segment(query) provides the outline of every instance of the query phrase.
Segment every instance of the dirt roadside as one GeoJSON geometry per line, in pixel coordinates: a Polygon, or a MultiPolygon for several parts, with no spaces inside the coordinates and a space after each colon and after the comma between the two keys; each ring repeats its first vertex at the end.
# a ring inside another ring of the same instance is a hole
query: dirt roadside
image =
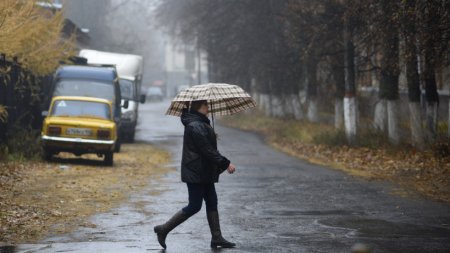
{"type": "Polygon", "coordinates": [[[157,179],[171,170],[166,165],[169,160],[169,153],[147,144],[128,144],[122,146],[122,151],[115,155],[115,163],[113,167],[106,167],[101,165],[101,160],[94,155],[85,155],[82,160],[69,155],[54,159],[53,163],[35,162],[16,162],[0,163],[0,244],[11,244],[29,242],[34,242],[49,234],[67,233],[79,226],[96,226],[87,222],[87,218],[95,213],[104,212],[119,205],[132,193],[148,185],[151,179],[157,179]]]}

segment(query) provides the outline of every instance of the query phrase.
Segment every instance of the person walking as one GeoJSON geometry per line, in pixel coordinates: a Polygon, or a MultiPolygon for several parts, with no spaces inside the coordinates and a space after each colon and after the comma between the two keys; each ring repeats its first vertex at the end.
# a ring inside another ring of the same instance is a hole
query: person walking
{"type": "Polygon", "coordinates": [[[166,238],[169,232],[195,214],[201,210],[203,200],[205,201],[207,218],[211,233],[212,238],[210,244],[211,248],[232,248],[237,245],[223,238],[220,227],[219,216],[217,206],[218,202],[215,185],[219,180],[219,175],[226,170],[231,174],[235,172],[236,168],[227,158],[221,155],[217,149],[217,138],[208,118],[209,109],[207,100],[198,100],[186,103],[186,108],[182,110],[181,117],[181,121],[185,128],[184,131],[181,167],[181,176],[182,182],[186,183],[189,197],[189,201],[188,205],[180,210],[171,218],[163,224],[154,227],[154,231],[157,235],[158,241],[163,248],[166,249],[166,238]]]}

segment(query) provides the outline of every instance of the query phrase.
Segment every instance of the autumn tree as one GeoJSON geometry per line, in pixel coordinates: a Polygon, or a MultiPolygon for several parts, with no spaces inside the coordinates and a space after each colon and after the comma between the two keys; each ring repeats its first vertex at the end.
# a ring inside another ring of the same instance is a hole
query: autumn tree
{"type": "Polygon", "coordinates": [[[73,55],[73,41],[69,40],[61,40],[61,31],[64,25],[64,20],[62,12],[58,12],[55,14],[36,5],[36,1],[26,1],[4,0],[0,2],[0,15],[2,18],[0,25],[0,52],[4,54],[9,58],[16,57],[23,67],[28,69],[38,75],[44,75],[53,72],[61,61],[73,55]]]}
{"type": "MultiPolygon", "coordinates": [[[[73,38],[66,40],[61,39],[61,32],[64,25],[64,19],[61,12],[54,13],[37,5],[35,1],[26,1],[4,0],[0,2],[0,52],[3,56],[1,60],[4,62],[12,62],[12,65],[3,66],[0,70],[3,81],[11,81],[9,76],[14,66],[19,66],[35,76],[48,75],[54,71],[60,63],[60,61],[67,60],[74,52],[73,38]]],[[[22,73],[19,78],[23,84],[27,84],[27,90],[37,93],[39,89],[35,80],[31,78],[31,75],[26,75],[22,73]]],[[[8,107],[4,104],[0,104],[0,121],[6,122],[8,118],[8,107]]],[[[26,103],[31,101],[20,101],[26,103]]],[[[6,88],[0,86],[0,89],[6,88]]]]}

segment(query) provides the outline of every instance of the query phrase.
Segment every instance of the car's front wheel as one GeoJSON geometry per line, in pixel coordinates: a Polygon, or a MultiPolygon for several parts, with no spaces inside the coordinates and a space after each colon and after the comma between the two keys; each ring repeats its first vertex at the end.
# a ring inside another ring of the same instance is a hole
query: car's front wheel
{"type": "Polygon", "coordinates": [[[114,152],[119,153],[121,149],[121,144],[123,136],[121,136],[119,135],[116,141],[114,148],[114,152]]]}
{"type": "Polygon", "coordinates": [[[113,166],[113,164],[114,152],[108,152],[104,154],[104,164],[107,166],[113,166]]]}
{"type": "Polygon", "coordinates": [[[49,150],[45,148],[43,150],[43,158],[44,160],[49,162],[50,161],[51,161],[54,154],[54,153],[49,150]]]}

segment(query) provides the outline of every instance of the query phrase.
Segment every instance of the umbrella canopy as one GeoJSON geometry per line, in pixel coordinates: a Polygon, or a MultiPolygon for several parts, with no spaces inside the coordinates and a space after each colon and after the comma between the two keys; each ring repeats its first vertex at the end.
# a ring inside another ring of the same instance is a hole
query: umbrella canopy
{"type": "Polygon", "coordinates": [[[256,106],[255,102],[248,93],[247,93],[240,87],[236,85],[217,83],[209,83],[207,84],[196,85],[182,91],[174,98],[166,114],[176,116],[181,116],[183,110],[189,102],[200,100],[207,100],[210,108],[211,115],[231,115],[256,106]]]}

